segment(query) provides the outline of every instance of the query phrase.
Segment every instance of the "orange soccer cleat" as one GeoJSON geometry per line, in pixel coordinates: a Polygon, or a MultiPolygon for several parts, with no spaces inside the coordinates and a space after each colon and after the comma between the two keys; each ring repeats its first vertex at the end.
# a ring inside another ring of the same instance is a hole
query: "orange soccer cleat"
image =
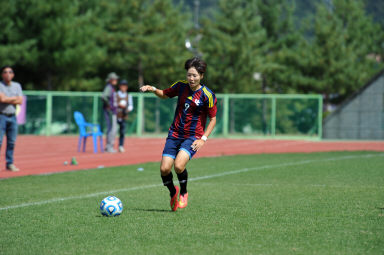
{"type": "Polygon", "coordinates": [[[177,186],[175,186],[176,192],[174,195],[174,196],[171,197],[170,204],[172,211],[176,211],[178,207],[179,202],[178,204],[179,191],[179,187],[177,186]]]}
{"type": "Polygon", "coordinates": [[[183,194],[185,195],[180,195],[179,200],[179,206],[177,207],[181,208],[181,209],[186,207],[188,203],[188,193],[183,194]]]}

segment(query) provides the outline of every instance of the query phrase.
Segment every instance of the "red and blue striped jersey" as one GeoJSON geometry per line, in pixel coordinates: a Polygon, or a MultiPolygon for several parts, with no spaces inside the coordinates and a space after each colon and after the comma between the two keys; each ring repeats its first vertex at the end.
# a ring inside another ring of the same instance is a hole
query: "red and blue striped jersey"
{"type": "Polygon", "coordinates": [[[201,88],[195,91],[191,91],[188,81],[177,81],[170,88],[163,90],[164,94],[170,98],[178,96],[177,106],[173,122],[169,129],[168,137],[179,138],[185,138],[194,137],[199,140],[203,136],[206,124],[207,117],[212,118],[216,116],[217,108],[217,100],[215,94],[205,86],[201,84],[201,88]]]}

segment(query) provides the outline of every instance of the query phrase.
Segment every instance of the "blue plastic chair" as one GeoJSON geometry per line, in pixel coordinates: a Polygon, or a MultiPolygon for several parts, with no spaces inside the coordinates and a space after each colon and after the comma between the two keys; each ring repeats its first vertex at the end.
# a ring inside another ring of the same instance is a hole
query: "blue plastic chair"
{"type": "Polygon", "coordinates": [[[83,152],[85,152],[86,143],[87,137],[92,136],[93,137],[94,153],[98,153],[97,139],[99,136],[100,146],[100,151],[103,152],[103,134],[100,130],[100,125],[97,124],[87,123],[84,118],[82,113],[75,111],[74,113],[74,117],[75,121],[79,128],[80,132],[79,140],[78,145],[78,150],[80,153],[81,145],[82,141],[83,143],[83,152]]]}

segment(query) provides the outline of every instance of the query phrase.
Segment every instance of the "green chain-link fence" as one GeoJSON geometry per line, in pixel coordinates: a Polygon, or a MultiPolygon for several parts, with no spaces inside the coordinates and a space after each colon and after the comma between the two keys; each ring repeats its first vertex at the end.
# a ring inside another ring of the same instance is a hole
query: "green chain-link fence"
{"type": "MultiPolygon", "coordinates": [[[[217,94],[218,102],[217,123],[213,136],[230,137],[299,138],[320,139],[322,134],[322,99],[320,95],[271,95],[237,94],[217,94]]],[[[27,97],[26,118],[26,123],[19,126],[19,134],[51,135],[68,134],[77,134],[78,130],[73,118],[73,111],[81,111],[88,122],[99,123],[104,127],[104,120],[102,111],[101,92],[57,92],[23,91],[27,97]]],[[[130,114],[127,123],[127,135],[141,136],[146,135],[162,135],[166,134],[174,116],[174,110],[176,106],[176,99],[162,100],[151,94],[133,93],[134,109],[130,114]]]]}

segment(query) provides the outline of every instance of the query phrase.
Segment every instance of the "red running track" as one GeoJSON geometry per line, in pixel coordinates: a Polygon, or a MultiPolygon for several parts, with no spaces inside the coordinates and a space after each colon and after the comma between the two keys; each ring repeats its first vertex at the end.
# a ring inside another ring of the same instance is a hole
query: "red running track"
{"type": "MultiPolygon", "coordinates": [[[[165,138],[125,138],[126,152],[113,154],[107,153],[93,153],[93,147],[92,140],[87,141],[87,149],[85,153],[77,152],[77,148],[78,136],[54,136],[50,137],[40,136],[28,136],[20,135],[17,139],[15,154],[15,165],[22,170],[18,172],[5,171],[5,139],[0,154],[0,179],[19,176],[43,174],[68,171],[135,164],[150,162],[160,162],[162,150],[165,142],[165,138]],[[78,165],[64,165],[64,161],[71,162],[72,157],[76,158],[78,165]]],[[[338,151],[384,151],[384,141],[318,141],[296,140],[263,140],[231,139],[213,138],[208,140],[207,144],[197,153],[195,157],[212,157],[226,155],[272,153],[286,153],[338,151]]]]}

